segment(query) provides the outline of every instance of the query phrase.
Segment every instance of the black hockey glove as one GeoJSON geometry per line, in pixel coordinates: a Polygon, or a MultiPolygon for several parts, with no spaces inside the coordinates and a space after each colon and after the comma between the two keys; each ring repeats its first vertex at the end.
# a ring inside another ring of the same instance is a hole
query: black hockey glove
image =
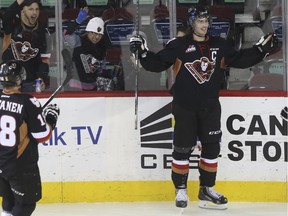
{"type": "Polygon", "coordinates": [[[278,39],[276,34],[274,33],[269,33],[264,36],[262,36],[256,44],[255,46],[257,47],[260,52],[261,53],[265,54],[269,54],[271,52],[277,47],[278,43],[278,39]]]}
{"type": "Polygon", "coordinates": [[[46,121],[52,128],[53,130],[55,127],[58,119],[59,113],[60,115],[60,110],[58,106],[56,105],[58,104],[49,104],[48,106],[43,109],[43,116],[45,117],[46,121]]]}
{"type": "Polygon", "coordinates": [[[139,35],[135,35],[130,38],[130,51],[134,54],[136,54],[138,50],[138,56],[142,58],[145,58],[147,54],[148,49],[146,40],[141,36],[139,35]]]}
{"type": "Polygon", "coordinates": [[[288,107],[284,107],[281,111],[281,117],[286,121],[288,121],[288,107]]]}

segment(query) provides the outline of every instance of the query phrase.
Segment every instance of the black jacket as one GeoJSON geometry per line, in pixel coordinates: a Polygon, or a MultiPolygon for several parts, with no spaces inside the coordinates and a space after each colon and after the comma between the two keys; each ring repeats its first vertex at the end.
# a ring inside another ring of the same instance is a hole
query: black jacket
{"type": "Polygon", "coordinates": [[[82,82],[91,83],[96,81],[96,77],[100,75],[103,71],[103,67],[105,66],[106,49],[107,49],[106,44],[104,37],[96,44],[91,43],[89,39],[88,38],[87,33],[84,33],[84,34],[80,36],[81,44],[80,46],[74,48],[73,52],[73,56],[72,58],[75,63],[76,68],[78,73],[79,79],[82,82]]]}

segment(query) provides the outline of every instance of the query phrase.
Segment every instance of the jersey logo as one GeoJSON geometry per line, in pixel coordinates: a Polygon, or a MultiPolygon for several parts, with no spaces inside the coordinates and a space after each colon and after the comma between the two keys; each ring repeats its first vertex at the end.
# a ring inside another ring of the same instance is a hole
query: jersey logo
{"type": "Polygon", "coordinates": [[[37,48],[32,48],[30,43],[26,41],[22,42],[15,42],[12,38],[11,41],[11,46],[14,58],[16,59],[14,60],[27,61],[37,56],[39,49],[37,48]]]}
{"type": "Polygon", "coordinates": [[[215,63],[210,61],[209,60],[207,57],[203,57],[199,60],[195,60],[194,62],[190,63],[185,63],[184,65],[194,78],[196,79],[199,84],[202,84],[209,81],[211,77],[214,72],[214,67],[215,63]]]}
{"type": "Polygon", "coordinates": [[[33,97],[31,98],[30,99],[31,103],[35,105],[37,107],[41,107],[41,104],[37,98],[33,97]]]}
{"type": "Polygon", "coordinates": [[[195,51],[196,51],[196,47],[193,45],[188,45],[190,46],[186,49],[185,53],[189,53],[195,51]]]}
{"type": "Polygon", "coordinates": [[[86,73],[101,73],[102,71],[102,61],[100,61],[93,56],[89,54],[88,55],[82,54],[80,54],[80,56],[84,69],[86,73]]]}

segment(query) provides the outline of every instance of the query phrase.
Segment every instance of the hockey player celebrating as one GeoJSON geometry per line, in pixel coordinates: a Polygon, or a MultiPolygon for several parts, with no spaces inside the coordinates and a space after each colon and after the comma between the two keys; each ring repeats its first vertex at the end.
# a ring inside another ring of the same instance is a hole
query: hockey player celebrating
{"type": "Polygon", "coordinates": [[[43,110],[39,101],[29,94],[24,94],[19,91],[21,84],[26,79],[26,72],[19,62],[13,60],[5,62],[0,65],[0,81],[4,89],[0,94],[0,195],[2,198],[2,206],[3,210],[0,216],[30,216],[36,207],[36,202],[40,200],[42,195],[41,188],[41,182],[38,164],[38,143],[43,142],[49,139],[56,125],[60,111],[56,104],[50,104],[43,110]]]}
{"type": "Polygon", "coordinates": [[[277,39],[275,34],[268,34],[262,37],[252,48],[236,51],[225,39],[218,37],[213,37],[208,35],[208,29],[211,22],[211,17],[207,8],[203,6],[196,6],[188,10],[188,22],[191,28],[191,33],[184,36],[173,39],[168,42],[164,49],[156,53],[149,51],[146,45],[146,41],[140,36],[133,36],[130,40],[130,49],[132,53],[136,53],[140,59],[141,64],[146,70],[154,72],[160,72],[167,69],[173,65],[174,72],[176,73],[176,79],[171,91],[173,98],[172,112],[175,119],[174,138],[173,143],[172,180],[174,184],[176,192],[176,207],[185,208],[188,202],[187,189],[187,182],[189,170],[189,158],[196,145],[197,136],[201,142],[202,148],[199,164],[199,175],[200,187],[198,196],[199,200],[199,207],[206,208],[226,209],[228,200],[225,196],[215,191],[213,187],[216,181],[217,168],[218,164],[217,161],[220,151],[220,142],[222,133],[220,128],[221,108],[219,100],[219,93],[221,85],[224,79],[223,68],[229,66],[239,68],[245,68],[250,67],[262,61],[264,57],[276,47],[277,43],[277,39]]]}

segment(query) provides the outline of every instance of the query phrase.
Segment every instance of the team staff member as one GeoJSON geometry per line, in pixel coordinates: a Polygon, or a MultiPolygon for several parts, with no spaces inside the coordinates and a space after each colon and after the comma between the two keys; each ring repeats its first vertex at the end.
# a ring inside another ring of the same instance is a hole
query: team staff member
{"type": "Polygon", "coordinates": [[[56,125],[60,111],[57,105],[49,105],[43,110],[39,101],[31,95],[22,93],[19,90],[21,83],[25,80],[26,74],[25,70],[18,61],[8,61],[0,64],[0,81],[4,89],[0,94],[0,172],[0,195],[2,198],[2,211],[1,216],[30,216],[36,207],[36,202],[41,199],[41,182],[38,164],[38,143],[46,141],[50,138],[52,131],[56,125]]]}
{"type": "Polygon", "coordinates": [[[217,161],[220,151],[220,142],[222,134],[220,124],[221,112],[221,108],[219,100],[219,93],[221,85],[223,81],[223,70],[225,66],[229,66],[239,68],[245,68],[250,67],[262,61],[266,54],[275,48],[277,41],[275,34],[269,34],[262,37],[254,47],[236,52],[227,41],[219,37],[213,37],[207,35],[208,28],[211,22],[211,17],[207,8],[202,6],[198,6],[189,9],[188,14],[188,21],[191,28],[191,33],[182,37],[176,38],[167,43],[166,47],[157,53],[149,51],[145,46],[145,41],[140,37],[135,36],[130,39],[130,48],[133,53],[138,51],[141,64],[147,71],[160,72],[167,69],[173,65],[174,71],[177,73],[175,82],[171,90],[173,97],[173,105],[172,112],[175,118],[174,138],[173,145],[172,178],[176,191],[176,206],[183,208],[187,206],[188,199],[187,192],[187,182],[189,170],[189,158],[196,145],[197,136],[201,142],[202,148],[199,164],[200,182],[200,188],[198,196],[199,200],[199,207],[208,208],[226,209],[228,200],[225,196],[215,191],[212,187],[215,185],[217,170],[217,161]]]}
{"type": "Polygon", "coordinates": [[[49,62],[50,54],[45,52],[47,48],[46,39],[46,28],[38,20],[40,12],[40,0],[17,0],[7,8],[3,17],[4,38],[3,41],[3,52],[2,59],[3,61],[12,60],[16,60],[21,62],[27,72],[27,78],[25,82],[23,82],[21,91],[27,91],[31,92],[35,91],[35,80],[41,78],[42,90],[46,89],[44,84],[48,82],[49,62]]]}

